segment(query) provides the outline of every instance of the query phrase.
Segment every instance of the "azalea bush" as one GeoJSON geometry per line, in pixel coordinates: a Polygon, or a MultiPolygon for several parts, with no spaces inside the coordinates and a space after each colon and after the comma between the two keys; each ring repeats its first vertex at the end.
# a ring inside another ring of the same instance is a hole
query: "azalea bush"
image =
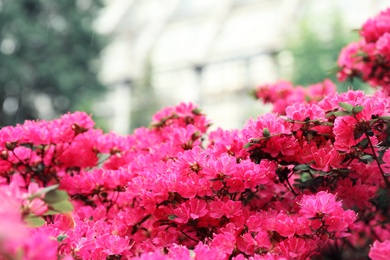
{"type": "Polygon", "coordinates": [[[387,259],[390,253],[390,112],[389,84],[390,54],[386,42],[390,37],[390,8],[366,22],[360,32],[363,39],[344,48],[339,59],[340,81],[357,76],[378,88],[374,95],[352,90],[339,94],[334,84],[328,80],[305,88],[283,81],[258,87],[254,92],[256,97],[275,105],[274,112],[249,120],[242,129],[207,131],[211,123],[197,106],[183,103],[157,112],[148,128],[138,128],[132,135],[122,136],[95,129],[91,117],[83,112],[69,113],[54,121],[28,121],[21,125],[4,127],[0,131],[0,259],[140,259],[144,260],[187,259],[356,259],[368,257],[372,259],[387,259]]]}

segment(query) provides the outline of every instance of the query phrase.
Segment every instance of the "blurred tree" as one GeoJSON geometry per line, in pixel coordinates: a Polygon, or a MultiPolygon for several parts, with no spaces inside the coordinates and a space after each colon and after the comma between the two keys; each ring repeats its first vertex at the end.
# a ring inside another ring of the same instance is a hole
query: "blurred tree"
{"type": "Polygon", "coordinates": [[[144,67],[143,74],[140,80],[132,82],[132,97],[131,131],[135,129],[143,126],[147,126],[151,123],[153,115],[160,109],[161,109],[161,105],[153,87],[152,77],[153,69],[151,59],[149,54],[144,63],[144,67]]]}
{"type": "Polygon", "coordinates": [[[102,0],[0,0],[0,126],[15,124],[27,119],[33,119],[41,116],[49,118],[76,108],[84,99],[89,101],[105,88],[97,79],[98,63],[98,56],[104,45],[105,40],[93,31],[92,24],[102,6],[102,0]]]}
{"type": "Polygon", "coordinates": [[[358,38],[358,34],[352,31],[346,31],[342,17],[340,13],[334,10],[330,19],[326,20],[321,20],[323,30],[319,30],[314,25],[313,21],[318,18],[305,14],[303,16],[296,31],[288,42],[289,43],[286,47],[291,53],[293,57],[294,63],[292,70],[291,80],[295,84],[304,86],[322,81],[326,78],[330,78],[333,82],[337,82],[339,91],[345,91],[350,87],[357,89],[365,88],[365,84],[361,81],[347,82],[338,82],[336,78],[337,64],[338,57],[341,49],[351,42],[358,38]]]}

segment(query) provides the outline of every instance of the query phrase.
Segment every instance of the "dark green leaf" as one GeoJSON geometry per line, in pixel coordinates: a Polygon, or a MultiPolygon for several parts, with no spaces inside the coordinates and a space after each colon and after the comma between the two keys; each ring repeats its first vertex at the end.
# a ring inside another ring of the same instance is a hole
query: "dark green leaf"
{"type": "Polygon", "coordinates": [[[365,132],[360,131],[359,132],[355,132],[354,135],[354,139],[356,140],[360,138],[364,133],[365,132]]]}
{"type": "Polygon", "coordinates": [[[310,167],[306,164],[299,164],[301,165],[296,165],[293,169],[296,171],[305,171],[309,170],[310,167]]]}
{"type": "Polygon", "coordinates": [[[333,171],[336,171],[342,173],[349,173],[352,171],[349,169],[345,168],[341,168],[339,169],[333,169],[333,171]]]}
{"type": "Polygon", "coordinates": [[[366,163],[369,162],[373,160],[373,156],[368,154],[364,155],[360,157],[359,156],[359,160],[366,163]]]}
{"type": "Polygon", "coordinates": [[[169,215],[168,218],[170,220],[175,220],[173,219],[177,218],[177,216],[172,214],[173,215],[169,215]]]}
{"type": "Polygon", "coordinates": [[[59,235],[57,238],[57,242],[61,243],[61,242],[67,238],[67,235],[59,235]]]}
{"type": "Polygon", "coordinates": [[[263,131],[263,136],[265,137],[269,137],[270,136],[270,132],[268,128],[264,128],[263,131]]]}
{"type": "Polygon", "coordinates": [[[363,147],[363,148],[367,147],[367,146],[369,142],[370,141],[366,138],[365,138],[359,142],[358,145],[359,147],[363,147]]]}

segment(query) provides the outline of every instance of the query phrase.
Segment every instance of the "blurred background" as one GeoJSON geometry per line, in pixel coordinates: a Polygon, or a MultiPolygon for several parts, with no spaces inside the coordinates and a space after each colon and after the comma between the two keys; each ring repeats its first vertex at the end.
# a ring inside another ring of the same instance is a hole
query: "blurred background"
{"type": "MultiPolygon", "coordinates": [[[[254,117],[270,108],[249,97],[249,92],[260,84],[274,82],[279,79],[291,80],[294,84],[307,85],[321,81],[327,77],[335,80],[334,72],[339,51],[346,44],[358,38],[357,30],[365,20],[390,6],[389,0],[221,0],[0,0],[0,126],[13,125],[28,119],[52,119],[67,111],[82,110],[92,114],[99,127],[124,134],[149,123],[153,114],[162,107],[175,105],[182,102],[196,102],[213,122],[215,127],[232,128],[241,127],[250,116],[254,117]]],[[[352,83],[337,84],[340,90],[346,90],[352,83]]],[[[363,83],[353,82],[353,88],[364,88],[363,83]]]]}

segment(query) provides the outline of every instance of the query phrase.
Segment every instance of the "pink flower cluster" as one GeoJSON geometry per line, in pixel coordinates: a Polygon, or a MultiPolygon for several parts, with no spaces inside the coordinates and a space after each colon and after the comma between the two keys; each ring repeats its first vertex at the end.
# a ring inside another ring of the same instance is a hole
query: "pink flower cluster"
{"type": "Polygon", "coordinates": [[[351,43],[342,50],[338,60],[338,64],[340,68],[338,75],[339,80],[343,81],[347,79],[351,79],[357,77],[375,87],[381,87],[388,93],[390,90],[390,28],[390,8],[379,14],[375,17],[365,22],[359,33],[362,37],[360,41],[351,43]]]}
{"type": "MultiPolygon", "coordinates": [[[[48,122],[40,121],[1,129],[1,187],[11,199],[1,201],[4,211],[1,220],[10,228],[22,230],[20,237],[13,237],[11,231],[2,234],[3,254],[13,255],[22,250],[24,259],[34,259],[34,242],[48,247],[46,260],[57,256],[79,259],[306,259],[326,251],[328,247],[348,248],[349,243],[365,249],[362,245],[372,242],[379,237],[382,241],[390,238],[386,221],[389,212],[383,201],[388,191],[386,170],[390,160],[387,145],[389,118],[389,99],[382,95],[368,96],[355,90],[342,94],[328,95],[317,104],[297,103],[287,107],[285,116],[267,114],[249,122],[242,130],[225,131],[220,129],[210,133],[207,140],[204,135],[209,125],[205,116],[192,103],[164,109],[156,114],[150,128],[137,129],[133,135],[120,136],[95,130],[89,116],[83,113],[68,114],[57,120],[48,122]],[[46,189],[56,184],[69,195],[74,211],[69,213],[48,214],[61,193],[46,189]],[[26,214],[44,218],[43,226],[36,228],[26,228],[22,222],[29,223],[26,214]],[[49,132],[54,125],[61,126],[62,132],[49,132]]],[[[368,254],[363,249],[348,254],[368,254]]]]}
{"type": "Polygon", "coordinates": [[[286,259],[309,259],[315,257],[358,259],[364,258],[387,259],[390,248],[390,173],[390,98],[382,92],[369,96],[360,91],[351,91],[337,95],[333,83],[326,81],[307,88],[294,88],[287,82],[264,86],[256,91],[258,97],[275,104],[279,114],[266,114],[248,121],[243,128],[229,131],[220,129],[207,133],[210,122],[194,104],[181,104],[158,111],[149,128],[138,128],[132,135],[121,136],[96,129],[90,116],[82,112],[65,115],[54,121],[28,121],[21,125],[0,128],[0,259],[136,259],[140,260],[199,259],[231,260],[286,259]]]}
{"type": "Polygon", "coordinates": [[[272,84],[268,84],[260,85],[254,92],[254,96],[259,99],[260,99],[265,103],[269,103],[274,104],[272,112],[284,115],[287,107],[296,103],[300,104],[305,103],[311,104],[316,103],[324,98],[327,95],[336,93],[336,87],[333,82],[327,79],[322,82],[305,87],[300,86],[294,87],[290,82],[286,81],[280,81],[276,83],[272,84]]]}

